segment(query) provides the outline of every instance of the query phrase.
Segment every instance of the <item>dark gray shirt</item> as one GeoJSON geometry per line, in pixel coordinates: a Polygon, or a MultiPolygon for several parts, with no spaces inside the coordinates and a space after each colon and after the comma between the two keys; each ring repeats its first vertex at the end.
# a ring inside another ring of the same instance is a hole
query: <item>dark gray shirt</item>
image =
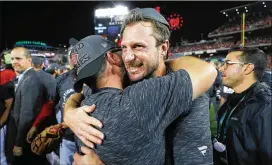
{"type": "MultiPolygon", "coordinates": [[[[164,164],[165,158],[165,139],[164,134],[165,130],[176,118],[182,114],[187,114],[192,102],[192,86],[190,78],[187,72],[183,70],[181,70],[162,77],[145,80],[128,87],[123,91],[113,88],[104,88],[99,91],[93,91],[93,94],[82,102],[82,105],[89,105],[96,104],[96,109],[92,115],[103,122],[104,126],[102,130],[106,138],[103,145],[98,145],[95,150],[105,164],[116,165],[160,165],[164,164]]],[[[83,145],[79,141],[78,146],[83,145]]]]}
{"type": "Polygon", "coordinates": [[[39,78],[44,85],[46,89],[45,92],[46,96],[44,97],[48,100],[54,100],[56,95],[56,82],[53,76],[49,74],[42,70],[40,70],[36,71],[36,72],[39,78]]]}
{"type": "Polygon", "coordinates": [[[175,163],[169,163],[169,159],[167,164],[184,165],[208,165],[213,164],[213,151],[211,139],[210,121],[209,106],[209,99],[206,94],[202,94],[202,95],[194,100],[191,107],[189,112],[186,116],[182,115],[177,118],[166,130],[167,142],[168,145],[166,150],[170,150],[170,154],[168,155],[168,159],[170,158],[175,163]]]}

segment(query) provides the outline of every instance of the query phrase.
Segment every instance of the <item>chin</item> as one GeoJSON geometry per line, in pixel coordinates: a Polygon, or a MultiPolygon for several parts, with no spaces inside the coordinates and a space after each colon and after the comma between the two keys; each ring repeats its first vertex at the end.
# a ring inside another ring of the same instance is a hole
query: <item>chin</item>
{"type": "Polygon", "coordinates": [[[137,82],[143,80],[145,78],[144,75],[140,74],[129,74],[129,80],[132,82],[137,82]]]}

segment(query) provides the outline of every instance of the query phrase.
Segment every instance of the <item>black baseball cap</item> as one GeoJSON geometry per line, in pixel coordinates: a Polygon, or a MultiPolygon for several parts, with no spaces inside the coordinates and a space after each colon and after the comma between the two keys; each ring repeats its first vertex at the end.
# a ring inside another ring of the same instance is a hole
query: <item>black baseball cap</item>
{"type": "Polygon", "coordinates": [[[133,10],[138,10],[138,12],[140,12],[142,14],[143,18],[150,19],[157,21],[165,25],[169,28],[170,28],[170,26],[167,20],[157,11],[153,8],[136,8],[133,10]]]}
{"type": "Polygon", "coordinates": [[[100,69],[104,59],[107,51],[111,51],[116,53],[121,51],[121,50],[117,45],[110,41],[103,38],[102,36],[98,35],[93,35],[86,37],[81,40],[73,47],[72,52],[72,53],[77,54],[77,77],[76,81],[74,85],[74,90],[79,93],[82,88],[84,82],[83,80],[88,77],[95,75],[100,69]]]}
{"type": "Polygon", "coordinates": [[[35,65],[40,65],[44,63],[45,56],[43,55],[37,54],[33,54],[31,55],[32,57],[32,63],[35,65]]]}

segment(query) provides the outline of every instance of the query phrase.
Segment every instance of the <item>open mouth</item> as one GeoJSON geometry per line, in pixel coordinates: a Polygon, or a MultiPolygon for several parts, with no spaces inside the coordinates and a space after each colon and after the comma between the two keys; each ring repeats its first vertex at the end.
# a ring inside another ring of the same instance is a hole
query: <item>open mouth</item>
{"type": "Polygon", "coordinates": [[[126,66],[128,67],[126,67],[128,72],[130,73],[134,73],[133,74],[141,72],[143,69],[143,64],[141,63],[135,63],[131,64],[126,66]]]}

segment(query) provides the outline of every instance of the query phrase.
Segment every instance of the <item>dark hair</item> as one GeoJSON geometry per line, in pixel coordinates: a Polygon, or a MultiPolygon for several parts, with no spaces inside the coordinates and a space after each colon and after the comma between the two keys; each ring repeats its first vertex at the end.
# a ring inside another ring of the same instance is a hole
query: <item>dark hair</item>
{"type": "Polygon", "coordinates": [[[267,65],[267,55],[261,50],[257,48],[245,47],[234,47],[230,49],[229,52],[241,51],[242,53],[240,56],[239,60],[244,63],[252,63],[254,66],[254,73],[255,77],[258,81],[262,78],[267,65]]]}

